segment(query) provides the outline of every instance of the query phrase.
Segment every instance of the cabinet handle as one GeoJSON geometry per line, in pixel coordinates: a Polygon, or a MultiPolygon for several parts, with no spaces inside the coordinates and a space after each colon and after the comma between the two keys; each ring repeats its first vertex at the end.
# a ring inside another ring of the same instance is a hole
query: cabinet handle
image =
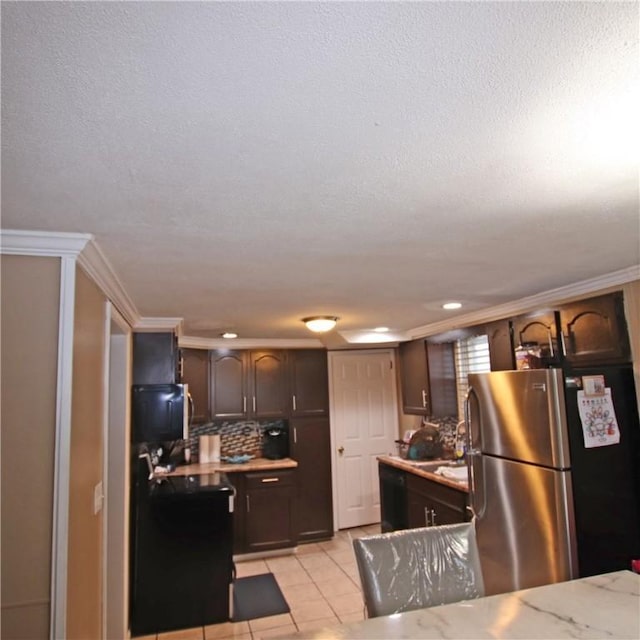
{"type": "Polygon", "coordinates": [[[247,401],[246,396],[243,396],[243,413],[246,413],[247,411],[247,401]]]}
{"type": "Polygon", "coordinates": [[[297,410],[296,401],[296,397],[294,394],[292,397],[293,412],[297,410]]]}
{"type": "Polygon", "coordinates": [[[246,511],[249,512],[250,510],[250,497],[247,493],[246,498],[246,511]]]}
{"type": "Polygon", "coordinates": [[[431,526],[435,526],[436,524],[436,513],[434,509],[431,509],[431,526]]]}
{"type": "Polygon", "coordinates": [[[256,398],[257,397],[253,396],[252,401],[253,412],[255,415],[256,411],[256,398]]]}
{"type": "Polygon", "coordinates": [[[425,518],[425,524],[426,526],[430,526],[430,516],[429,518],[430,510],[426,507],[424,508],[425,518]]]}
{"type": "Polygon", "coordinates": [[[297,430],[294,426],[293,433],[294,444],[297,444],[297,430]]]}
{"type": "Polygon", "coordinates": [[[567,354],[565,342],[565,337],[563,332],[561,329],[560,335],[561,341],[561,345],[563,356],[565,356],[565,358],[567,354]]]}
{"type": "Polygon", "coordinates": [[[422,390],[422,398],[423,408],[427,409],[428,407],[428,396],[426,391],[424,390],[422,390]]]}
{"type": "Polygon", "coordinates": [[[279,482],[280,479],[277,477],[272,477],[268,478],[262,478],[261,481],[263,483],[268,483],[279,482]]]}

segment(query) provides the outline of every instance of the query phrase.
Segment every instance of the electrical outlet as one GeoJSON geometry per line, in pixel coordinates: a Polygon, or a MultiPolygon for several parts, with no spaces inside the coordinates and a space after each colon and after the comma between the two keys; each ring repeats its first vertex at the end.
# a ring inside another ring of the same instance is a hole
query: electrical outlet
{"type": "Polygon", "coordinates": [[[94,504],[93,509],[94,515],[98,514],[102,510],[104,497],[103,492],[103,484],[101,480],[94,488],[94,504]]]}

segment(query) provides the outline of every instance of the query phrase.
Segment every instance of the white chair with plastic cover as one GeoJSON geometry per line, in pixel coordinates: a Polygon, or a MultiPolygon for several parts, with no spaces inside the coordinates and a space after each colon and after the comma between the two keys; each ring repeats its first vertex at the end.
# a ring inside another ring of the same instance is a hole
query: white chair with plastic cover
{"type": "Polygon", "coordinates": [[[474,523],[464,523],[405,530],[369,536],[353,540],[353,544],[367,612],[369,618],[475,598],[484,596],[484,585],[476,541],[474,523]]]}

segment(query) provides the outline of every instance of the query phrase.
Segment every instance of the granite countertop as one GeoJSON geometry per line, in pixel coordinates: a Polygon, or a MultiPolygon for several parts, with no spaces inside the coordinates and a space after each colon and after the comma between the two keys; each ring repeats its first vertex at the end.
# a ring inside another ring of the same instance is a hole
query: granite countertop
{"type": "Polygon", "coordinates": [[[178,467],[173,471],[167,474],[166,477],[178,476],[201,475],[209,474],[218,472],[230,474],[231,473],[257,471],[271,471],[280,469],[297,468],[298,462],[290,458],[285,458],[277,460],[273,460],[264,458],[255,458],[243,463],[227,463],[223,462],[213,463],[195,463],[178,467]]]}
{"type": "MultiPolygon", "coordinates": [[[[378,461],[383,463],[414,474],[426,478],[430,480],[466,493],[468,493],[468,483],[455,481],[428,470],[422,469],[416,466],[412,461],[403,459],[396,456],[386,455],[376,457],[378,461]]],[[[440,461],[443,466],[452,461],[444,459],[440,461]]],[[[438,466],[437,461],[434,460],[434,471],[438,466]]]]}
{"type": "Polygon", "coordinates": [[[375,618],[356,623],[324,627],[311,631],[304,631],[281,637],[296,640],[304,638],[314,640],[367,640],[397,638],[448,639],[452,640],[497,638],[510,639],[546,639],[583,638],[634,639],[640,637],[640,575],[626,570],[612,573],[446,605],[375,618]]]}

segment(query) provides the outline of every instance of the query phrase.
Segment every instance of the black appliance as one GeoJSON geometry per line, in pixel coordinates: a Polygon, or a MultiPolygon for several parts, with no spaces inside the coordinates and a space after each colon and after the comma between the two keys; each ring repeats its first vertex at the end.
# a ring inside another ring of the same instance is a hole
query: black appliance
{"type": "Polygon", "coordinates": [[[152,384],[148,385],[132,385],[132,439],[133,443],[171,441],[188,438],[189,414],[189,401],[188,386],[184,384],[152,384]]]}
{"type": "Polygon", "coordinates": [[[233,499],[234,491],[225,474],[212,474],[197,476],[176,476],[150,479],[146,460],[138,459],[135,474],[130,597],[130,620],[132,635],[144,635],[223,622],[230,620],[230,594],[233,572],[232,548],[233,544],[233,499]]]}
{"type": "Polygon", "coordinates": [[[262,453],[263,457],[276,460],[288,457],[289,453],[289,435],[287,427],[274,427],[265,428],[263,432],[262,453]]]}
{"type": "Polygon", "coordinates": [[[573,492],[579,572],[582,577],[630,568],[630,560],[640,558],[640,428],[632,364],[575,368],[565,367],[565,399],[573,481],[573,492]],[[604,375],[605,387],[610,389],[620,435],[619,444],[585,449],[578,410],[578,392],[584,376],[604,375]]]}
{"type": "Polygon", "coordinates": [[[381,513],[381,532],[384,533],[408,528],[408,510],[405,472],[387,465],[379,464],[379,478],[381,513]]]}

